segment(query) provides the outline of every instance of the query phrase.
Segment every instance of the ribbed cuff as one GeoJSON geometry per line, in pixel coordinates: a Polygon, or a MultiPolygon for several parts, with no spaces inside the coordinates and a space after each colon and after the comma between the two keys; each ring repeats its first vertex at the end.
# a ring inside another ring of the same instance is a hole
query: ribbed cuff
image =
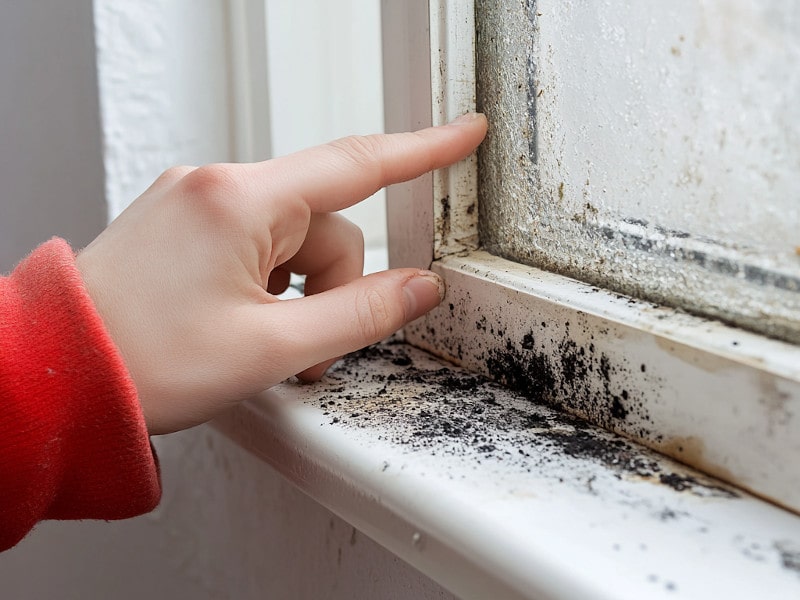
{"type": "MultiPolygon", "coordinates": [[[[122,519],[150,511],[158,504],[161,492],[157,462],[151,446],[134,385],[118,351],[86,291],[69,244],[55,238],[37,249],[17,267],[10,277],[0,280],[0,395],[4,407],[0,419],[0,529],[6,529],[6,516],[18,515],[30,529],[40,519],[122,519]]],[[[6,534],[0,534],[0,548],[4,539],[6,534]]]]}

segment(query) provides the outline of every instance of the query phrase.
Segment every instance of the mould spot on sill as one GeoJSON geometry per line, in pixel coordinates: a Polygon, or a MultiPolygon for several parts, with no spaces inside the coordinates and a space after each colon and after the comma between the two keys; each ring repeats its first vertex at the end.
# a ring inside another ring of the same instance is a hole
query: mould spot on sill
{"type": "Polygon", "coordinates": [[[536,338],[537,333],[531,330],[523,335],[519,341],[507,339],[505,347],[488,350],[486,360],[487,371],[499,382],[535,401],[544,401],[575,413],[604,428],[617,429],[624,420],[633,432],[644,437],[652,437],[650,430],[651,419],[641,400],[644,393],[622,387],[641,378],[647,367],[643,364],[629,365],[613,363],[608,355],[597,351],[593,343],[580,344],[570,335],[569,324],[565,324],[563,337],[549,340],[558,351],[550,353],[542,349],[547,345],[536,338]]]}
{"type": "MultiPolygon", "coordinates": [[[[646,482],[668,488],[671,492],[723,499],[739,498],[739,494],[722,483],[707,478],[642,447],[592,425],[578,417],[559,412],[547,406],[533,394],[521,396],[479,375],[455,368],[448,368],[432,360],[418,361],[405,344],[390,340],[349,355],[337,364],[321,384],[325,393],[314,402],[328,414],[331,425],[374,430],[384,439],[415,452],[453,456],[480,464],[486,461],[501,463],[507,468],[529,472],[535,468],[556,468],[570,460],[587,461],[600,466],[617,479],[646,482]],[[360,363],[370,361],[370,368],[366,369],[360,363]]],[[[594,495],[593,475],[584,472],[572,481],[594,495]]],[[[665,506],[654,515],[672,514],[676,519],[680,512],[665,506]]]]}
{"type": "Polygon", "coordinates": [[[789,541],[778,541],[774,543],[775,550],[779,553],[780,561],[784,569],[795,572],[800,577],[800,547],[789,541]]]}
{"type": "Polygon", "coordinates": [[[688,475],[680,475],[673,472],[668,474],[661,474],[659,477],[660,482],[680,492],[687,491],[703,496],[719,496],[731,498],[735,498],[739,495],[726,488],[706,482],[702,483],[692,476],[688,475]]]}
{"type": "Polygon", "coordinates": [[[451,211],[449,195],[440,198],[440,212],[438,226],[442,244],[446,244],[448,238],[451,230],[451,211]]]}
{"type": "Polygon", "coordinates": [[[737,479],[732,473],[723,467],[709,461],[705,456],[705,446],[701,439],[694,437],[674,437],[664,440],[657,440],[656,445],[659,450],[681,462],[689,465],[713,476],[715,476],[727,481],[735,483],[737,479]]]}

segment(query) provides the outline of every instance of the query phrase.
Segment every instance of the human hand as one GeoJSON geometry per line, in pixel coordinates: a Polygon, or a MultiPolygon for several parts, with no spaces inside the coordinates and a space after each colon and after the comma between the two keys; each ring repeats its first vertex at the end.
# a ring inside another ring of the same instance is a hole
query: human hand
{"type": "Polygon", "coordinates": [[[149,432],[156,435],[185,428],[207,421],[225,408],[294,374],[309,381],[320,377],[335,358],[380,340],[437,305],[442,300],[443,284],[433,273],[416,269],[396,269],[363,277],[363,238],[359,229],[334,212],[355,204],[386,185],[407,180],[467,157],[485,136],[487,125],[484,116],[468,115],[456,123],[412,133],[347,138],[263,163],[176,167],[165,172],[76,258],[88,290],[136,384],[149,432]],[[285,290],[291,273],[306,274],[305,298],[281,301],[274,295],[285,290]]]}

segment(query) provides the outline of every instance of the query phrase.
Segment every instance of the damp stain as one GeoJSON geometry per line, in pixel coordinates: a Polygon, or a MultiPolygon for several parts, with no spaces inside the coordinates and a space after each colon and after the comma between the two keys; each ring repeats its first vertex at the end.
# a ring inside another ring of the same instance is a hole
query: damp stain
{"type": "MultiPolygon", "coordinates": [[[[516,470],[527,471],[565,459],[583,461],[598,465],[615,477],[656,485],[673,493],[725,499],[739,498],[739,492],[721,483],[690,470],[644,447],[608,432],[579,417],[558,411],[537,399],[538,389],[529,394],[514,392],[482,375],[443,365],[432,360],[417,361],[407,345],[395,339],[363,349],[347,356],[332,369],[324,381],[323,394],[313,402],[322,410],[330,425],[379,431],[379,437],[412,451],[422,451],[434,456],[443,454],[481,463],[492,461],[516,470]],[[364,361],[384,367],[364,369],[361,365],[364,361]]],[[[658,512],[677,518],[681,512],[665,507],[658,512]]],[[[574,482],[594,494],[593,481],[574,482]]],[[[551,368],[546,364],[540,366],[551,380],[556,381],[551,368]]],[[[512,365],[502,364],[503,368],[512,370],[512,365]]]]}
{"type": "Polygon", "coordinates": [[[437,225],[442,243],[446,243],[450,235],[451,229],[451,207],[449,194],[440,198],[439,203],[440,210],[439,212],[437,225]]]}
{"type": "Polygon", "coordinates": [[[800,578],[800,546],[790,541],[776,541],[773,546],[778,553],[781,565],[785,570],[793,572],[800,578]]]}
{"type": "Polygon", "coordinates": [[[628,365],[615,362],[605,353],[597,350],[592,342],[580,343],[570,335],[570,323],[564,325],[565,333],[560,339],[553,338],[543,326],[539,331],[529,330],[518,339],[508,338],[503,347],[486,350],[486,369],[497,381],[533,400],[541,400],[569,410],[603,428],[628,431],[642,438],[653,437],[651,431],[652,420],[644,405],[644,392],[630,386],[647,370],[645,365],[628,365]],[[555,353],[544,349],[548,346],[557,348],[555,353]],[[536,336],[547,338],[544,342],[538,341],[536,336]]]}
{"type": "Polygon", "coordinates": [[[707,459],[705,445],[702,440],[694,436],[684,437],[677,436],[662,440],[656,445],[658,450],[686,464],[691,465],[695,468],[729,482],[736,482],[738,478],[726,468],[707,459]]]}
{"type": "MultiPolygon", "coordinates": [[[[502,300],[488,305],[466,289],[465,293],[409,327],[407,336],[415,345],[482,374],[518,392],[533,402],[541,402],[585,419],[598,426],[623,435],[714,476],[738,483],[726,468],[698,452],[675,452],[669,436],[652,411],[662,405],[661,390],[666,389],[661,365],[613,350],[626,339],[624,334],[611,323],[600,323],[591,315],[579,313],[563,320],[537,312],[537,306],[532,304],[529,319],[525,321],[502,314],[502,300]]],[[[654,309],[650,303],[619,295],[618,299],[645,311],[654,309]]],[[[514,291],[500,291],[508,295],[507,304],[515,305],[514,291]]],[[[586,286],[581,293],[590,294],[601,292],[599,288],[586,286]]]]}

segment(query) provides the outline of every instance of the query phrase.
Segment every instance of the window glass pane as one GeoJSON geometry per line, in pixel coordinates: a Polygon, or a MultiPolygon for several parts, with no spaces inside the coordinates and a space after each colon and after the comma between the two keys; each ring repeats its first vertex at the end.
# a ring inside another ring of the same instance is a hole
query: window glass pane
{"type": "Polygon", "coordinates": [[[553,270],[626,293],[713,316],[792,341],[800,341],[800,72],[800,5],[779,0],[684,0],[666,3],[528,1],[477,0],[478,105],[490,117],[491,133],[480,154],[481,240],[487,250],[518,261],[553,270]]]}

